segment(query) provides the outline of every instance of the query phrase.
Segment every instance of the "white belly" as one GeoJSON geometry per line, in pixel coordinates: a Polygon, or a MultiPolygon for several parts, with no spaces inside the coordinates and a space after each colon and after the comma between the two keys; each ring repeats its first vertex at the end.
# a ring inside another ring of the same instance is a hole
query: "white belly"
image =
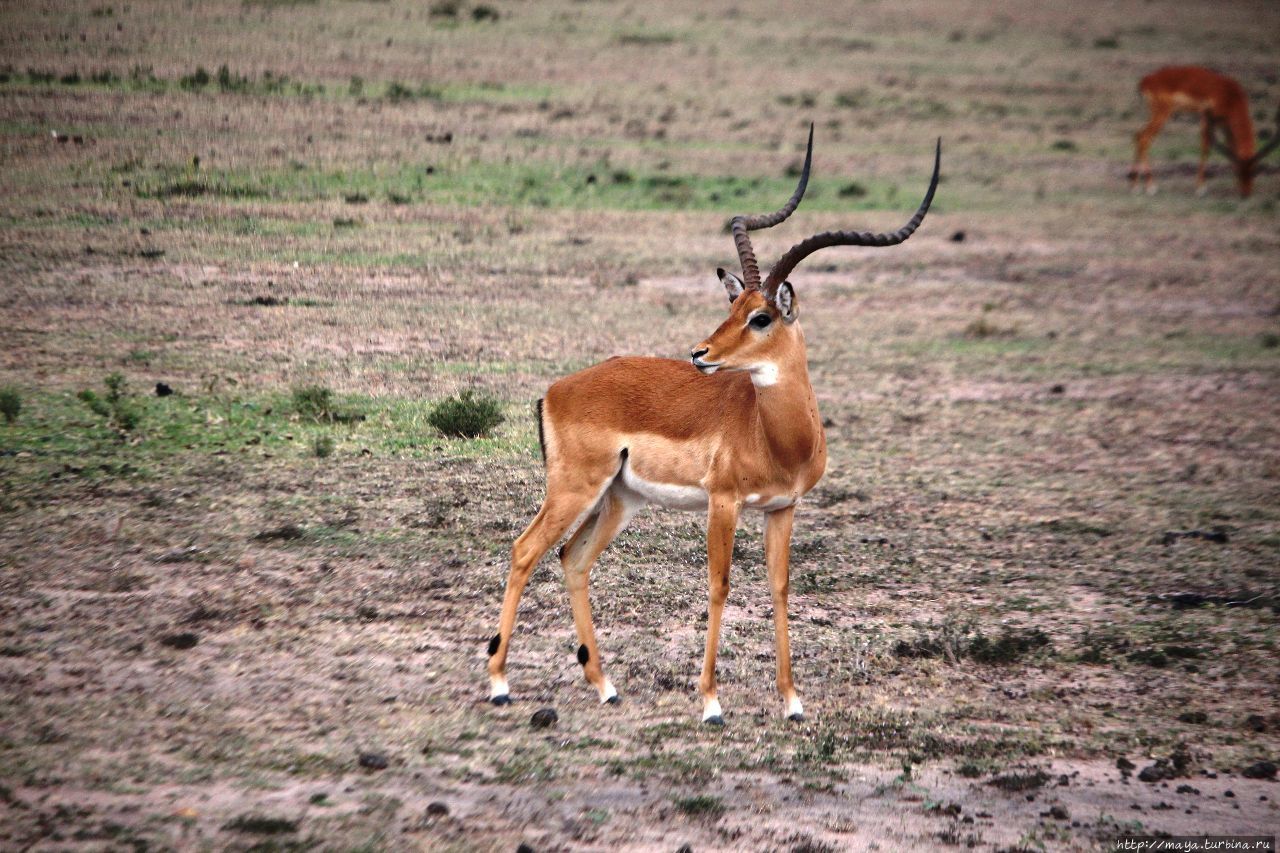
{"type": "Polygon", "coordinates": [[[624,464],[622,471],[622,479],[626,486],[649,503],[657,504],[666,508],[693,511],[705,511],[708,506],[708,496],[706,491],[700,487],[678,485],[646,480],[637,475],[629,464],[624,464]]]}
{"type": "Polygon", "coordinates": [[[788,495],[763,496],[758,494],[749,494],[745,500],[745,505],[749,508],[764,511],[773,511],[784,508],[793,504],[796,500],[788,495]]]}

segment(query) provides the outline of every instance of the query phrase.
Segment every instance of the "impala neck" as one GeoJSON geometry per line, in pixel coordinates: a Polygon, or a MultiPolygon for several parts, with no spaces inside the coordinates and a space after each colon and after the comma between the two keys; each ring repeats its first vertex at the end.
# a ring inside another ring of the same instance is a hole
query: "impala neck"
{"type": "Polygon", "coordinates": [[[751,376],[755,389],[759,419],[765,441],[775,462],[786,468],[797,468],[810,460],[818,450],[821,439],[821,422],[809,376],[803,335],[797,326],[793,345],[783,358],[752,371],[751,376]]]}

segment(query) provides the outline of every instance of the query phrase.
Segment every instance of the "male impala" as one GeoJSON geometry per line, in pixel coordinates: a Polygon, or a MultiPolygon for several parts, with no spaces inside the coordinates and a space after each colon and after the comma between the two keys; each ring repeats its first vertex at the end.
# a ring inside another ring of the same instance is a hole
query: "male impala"
{"type": "Polygon", "coordinates": [[[1198,112],[1201,116],[1201,150],[1197,181],[1197,194],[1205,192],[1205,169],[1211,143],[1224,153],[1233,164],[1242,197],[1250,196],[1254,176],[1262,159],[1280,144],[1280,113],[1277,114],[1277,132],[1263,149],[1255,153],[1254,134],[1246,92],[1236,80],[1208,69],[1196,66],[1169,66],[1151,73],[1140,81],[1139,90],[1151,111],[1149,121],[1135,136],[1135,162],[1130,174],[1131,185],[1136,188],[1139,179],[1144,178],[1147,193],[1155,192],[1148,154],[1151,143],[1171,114],[1182,112],[1198,112]],[[1227,128],[1229,145],[1219,144],[1214,134],[1220,124],[1227,128]]]}
{"type": "Polygon", "coordinates": [[[596,559],[642,505],[707,512],[709,601],[706,648],[700,683],[704,723],[724,724],[717,698],[715,660],[737,520],[743,507],[766,512],[765,548],[776,636],[777,682],[789,719],[803,720],[803,708],[792,683],[787,620],[789,549],[795,505],[821,478],[826,464],[825,438],[809,376],[796,296],[786,277],[802,259],[821,248],[840,245],[889,246],[907,240],[923,220],[936,190],[940,163],[940,140],[929,190],[911,221],[894,233],[825,232],[792,246],[763,281],[747,231],[775,226],[791,215],[803,196],[810,172],[813,128],[798,188],[784,207],[771,215],[734,217],[731,227],[744,276],[717,270],[731,303],[729,316],[710,337],[692,348],[690,361],[637,357],[615,357],[556,382],[538,404],[539,434],[546,465],[546,498],[533,521],[514,544],[499,629],[488,645],[491,702],[503,706],[510,701],[505,669],[519,601],[531,571],[546,551],[568,531],[574,531],[560,552],[579,643],[577,659],[603,703],[617,703],[617,693],[604,673],[590,613],[587,578],[596,559]]]}

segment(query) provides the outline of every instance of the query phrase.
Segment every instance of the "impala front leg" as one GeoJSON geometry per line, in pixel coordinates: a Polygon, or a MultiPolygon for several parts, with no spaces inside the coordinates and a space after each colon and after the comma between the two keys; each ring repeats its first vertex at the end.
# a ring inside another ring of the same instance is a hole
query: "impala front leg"
{"type": "Polygon", "coordinates": [[[732,498],[713,496],[710,501],[707,535],[709,594],[707,638],[703,669],[699,684],[704,701],[703,722],[712,725],[724,725],[722,711],[717,698],[716,677],[716,658],[723,608],[729,589],[729,574],[738,513],[738,503],[732,498]]]}
{"type": "Polygon", "coordinates": [[[776,645],[777,686],[786,704],[785,714],[790,721],[804,721],[803,709],[792,680],[787,607],[789,590],[789,551],[793,526],[794,506],[768,513],[766,523],[765,540],[766,562],[772,597],[776,645]]]}

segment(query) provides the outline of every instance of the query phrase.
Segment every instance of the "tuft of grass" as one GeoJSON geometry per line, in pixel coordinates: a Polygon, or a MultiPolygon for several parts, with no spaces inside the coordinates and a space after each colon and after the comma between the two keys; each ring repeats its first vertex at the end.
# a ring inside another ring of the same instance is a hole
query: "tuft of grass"
{"type": "Polygon", "coordinates": [[[0,413],[8,424],[12,424],[17,420],[22,408],[21,396],[17,389],[11,386],[0,387],[0,413]]]}
{"type": "Polygon", "coordinates": [[[504,418],[500,410],[500,404],[496,399],[486,396],[477,396],[469,389],[456,396],[448,398],[435,406],[428,415],[428,422],[443,434],[452,437],[475,438],[485,436],[503,422],[504,418]]]}
{"type": "Polygon", "coordinates": [[[985,313],[973,320],[965,326],[962,334],[966,338],[977,340],[982,340],[996,338],[1006,338],[1013,337],[1016,333],[1016,329],[1012,327],[1002,327],[991,321],[985,313]]]}
{"type": "Polygon", "coordinates": [[[495,22],[500,19],[500,14],[498,10],[490,5],[480,4],[473,8],[471,14],[473,20],[477,22],[490,21],[495,22]]]}
{"type": "Polygon", "coordinates": [[[298,831],[298,822],[290,820],[259,815],[243,815],[229,821],[223,825],[223,829],[247,833],[267,835],[294,833],[298,831]]]}
{"type": "Polygon", "coordinates": [[[314,437],[312,448],[314,456],[318,458],[326,458],[331,457],[335,449],[335,442],[333,438],[325,433],[314,437]]]}
{"type": "Polygon", "coordinates": [[[615,38],[618,44],[625,45],[651,47],[656,46],[673,44],[676,40],[675,35],[667,32],[634,31],[620,34],[615,38]]]}
{"type": "Polygon", "coordinates": [[[673,802],[677,810],[687,815],[701,817],[717,818],[724,814],[726,807],[720,798],[709,795],[696,795],[691,797],[681,798],[676,798],[673,802]]]}
{"type": "Polygon", "coordinates": [[[332,421],[334,416],[333,393],[328,387],[317,385],[296,386],[292,391],[291,396],[293,410],[301,416],[311,418],[317,421],[332,421]]]}
{"type": "Polygon", "coordinates": [[[931,623],[917,628],[915,637],[909,640],[900,640],[894,647],[895,655],[907,658],[941,658],[953,663],[966,659],[985,664],[1005,664],[1019,661],[1038,651],[1052,651],[1052,641],[1044,631],[1037,627],[1023,629],[1005,626],[997,637],[990,637],[978,630],[972,622],[952,619],[947,619],[938,624],[931,623]]]}
{"type": "Polygon", "coordinates": [[[459,15],[462,5],[458,0],[436,0],[429,8],[429,16],[435,18],[439,18],[456,19],[459,15]]]}
{"type": "Polygon", "coordinates": [[[1008,792],[1022,792],[1042,787],[1050,781],[1050,775],[1042,770],[1023,772],[1013,772],[991,778],[987,784],[994,786],[1008,792]]]}

